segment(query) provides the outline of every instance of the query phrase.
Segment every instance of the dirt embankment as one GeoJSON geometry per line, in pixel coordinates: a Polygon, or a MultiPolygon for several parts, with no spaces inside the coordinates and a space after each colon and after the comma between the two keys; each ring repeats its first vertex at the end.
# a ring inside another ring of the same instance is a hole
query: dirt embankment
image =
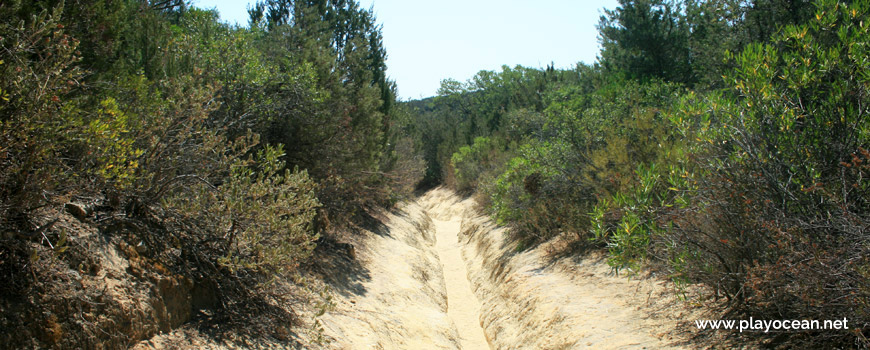
{"type": "Polygon", "coordinates": [[[615,276],[600,256],[580,258],[554,258],[548,254],[559,242],[553,242],[522,252],[516,250],[517,243],[507,240],[504,229],[493,224],[488,217],[476,211],[472,199],[461,200],[447,190],[435,190],[422,197],[421,202],[431,210],[437,211],[449,202],[450,211],[462,213],[460,238],[464,260],[468,265],[468,272],[474,292],[481,303],[481,323],[492,347],[498,349],[657,349],[683,348],[690,345],[687,341],[694,331],[686,321],[702,316],[702,311],[689,309],[685,303],[678,301],[666,282],[653,278],[628,279],[623,276],[615,276]]]}
{"type": "MultiPolygon", "coordinates": [[[[448,297],[438,255],[434,247],[436,243],[435,228],[429,216],[417,203],[409,203],[387,216],[387,225],[378,230],[362,232],[363,238],[353,246],[356,257],[363,269],[348,278],[328,281],[335,293],[335,308],[320,318],[326,335],[332,342],[325,347],[339,349],[460,349],[460,337],[447,313],[448,297]]],[[[340,275],[344,271],[333,271],[340,275]]]]}
{"type": "Polygon", "coordinates": [[[140,349],[202,348],[219,349],[253,348],[270,349],[462,349],[461,336],[448,314],[448,293],[437,250],[436,228],[431,218],[417,202],[407,202],[375,221],[367,223],[363,229],[343,239],[352,243],[326,243],[311,265],[312,270],[307,282],[313,290],[326,289],[332,304],[322,316],[316,317],[316,308],[309,305],[293,305],[299,316],[293,337],[299,343],[295,346],[267,339],[216,339],[205,336],[197,330],[184,327],[169,334],[160,335],[140,344],[140,349]]]}
{"type": "Polygon", "coordinates": [[[126,232],[133,228],[112,229],[113,234],[107,234],[91,222],[65,212],[56,213],[47,211],[45,222],[39,222],[40,226],[63,233],[62,240],[55,240],[52,247],[23,240],[6,246],[10,250],[0,250],[0,265],[3,269],[0,290],[0,349],[49,348],[109,349],[126,348],[140,340],[162,332],[167,332],[189,320],[191,316],[191,305],[195,297],[191,280],[170,271],[154,260],[147,257],[149,248],[144,242],[129,245],[126,232]],[[30,251],[32,255],[28,261],[16,261],[21,251],[30,251]],[[62,255],[65,259],[54,259],[55,255],[62,255]],[[28,269],[30,274],[18,273],[28,269]]]}

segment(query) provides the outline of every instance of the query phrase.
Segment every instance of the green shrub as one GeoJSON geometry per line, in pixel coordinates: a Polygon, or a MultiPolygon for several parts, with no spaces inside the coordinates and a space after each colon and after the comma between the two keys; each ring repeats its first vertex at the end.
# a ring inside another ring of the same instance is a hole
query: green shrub
{"type": "Polygon", "coordinates": [[[528,209],[528,205],[533,199],[533,194],[526,190],[524,184],[525,178],[541,171],[542,166],[537,159],[526,156],[527,152],[533,146],[526,145],[519,152],[522,156],[512,158],[508,163],[504,172],[499,175],[495,180],[494,184],[488,189],[492,198],[492,209],[495,218],[498,223],[503,225],[519,219],[524,211],[528,209]]]}
{"type": "MultiPolygon", "coordinates": [[[[870,44],[870,29],[867,25],[870,7],[862,2],[819,1],[816,14],[809,24],[785,27],[768,45],[753,44],[733,58],[738,67],[725,77],[733,95],[718,93],[688,98],[671,118],[686,139],[692,140],[682,164],[669,174],[670,187],[686,196],[674,196],[670,202],[673,210],[666,216],[672,227],[659,240],[672,249],[658,258],[669,263],[674,274],[682,279],[706,283],[720,296],[725,296],[735,309],[758,318],[802,319],[848,318],[850,323],[865,324],[870,318],[866,306],[870,297],[866,266],[870,266],[866,243],[867,238],[868,186],[865,180],[870,128],[865,100],[869,95],[867,49],[870,44]],[[677,179],[692,179],[677,184],[677,179]]],[[[832,346],[832,340],[843,346],[868,345],[859,331],[807,335],[804,340],[832,346]]]]}
{"type": "Polygon", "coordinates": [[[485,184],[482,188],[489,197],[493,216],[499,224],[510,226],[512,235],[521,239],[523,246],[529,247],[561,234],[574,234],[581,232],[579,228],[585,226],[583,210],[575,197],[576,189],[570,187],[574,184],[565,171],[565,167],[559,163],[560,157],[565,151],[565,144],[538,143],[533,142],[521,146],[517,152],[520,156],[512,158],[502,173],[489,184],[485,184]]]}
{"type": "Polygon", "coordinates": [[[460,147],[458,151],[452,155],[450,164],[454,171],[457,191],[472,191],[476,189],[478,184],[479,178],[494,167],[498,165],[498,161],[504,158],[504,147],[500,138],[494,137],[477,137],[472,145],[460,147]]]}
{"type": "Polygon", "coordinates": [[[618,192],[610,198],[602,197],[590,214],[592,239],[597,241],[606,243],[609,251],[608,263],[616,270],[627,268],[631,271],[637,271],[641,263],[645,261],[651,244],[664,230],[660,218],[663,209],[667,208],[661,175],[655,164],[647,166],[639,164],[635,172],[637,184],[631,192],[626,193],[618,192]]]}
{"type": "Polygon", "coordinates": [[[40,12],[27,19],[19,19],[17,12],[21,3],[0,6],[0,110],[0,211],[0,226],[24,233],[34,228],[29,216],[35,209],[61,205],[72,196],[95,193],[111,183],[128,185],[137,166],[136,159],[141,153],[132,143],[126,119],[113,99],[106,99],[96,103],[76,96],[80,90],[84,72],[77,65],[80,58],[77,52],[79,41],[65,33],[60,20],[61,8],[40,12]]]}
{"type": "MultiPolygon", "coordinates": [[[[11,0],[0,4],[0,251],[16,255],[0,262],[0,267],[17,281],[45,278],[48,285],[53,278],[25,264],[12,266],[3,262],[34,259],[41,247],[67,243],[67,234],[51,228],[65,209],[87,206],[81,224],[93,226],[112,239],[141,242],[148,260],[194,281],[197,287],[215,292],[217,308],[230,317],[251,315],[274,322],[289,323],[288,304],[306,298],[293,293],[295,278],[269,285],[277,277],[294,277],[298,267],[311,254],[318,236],[313,226],[317,212],[352,219],[372,206],[394,204],[389,177],[396,164],[397,136],[391,131],[396,86],[386,78],[380,31],[372,14],[354,2],[327,5],[337,17],[312,15],[315,4],[292,14],[303,18],[246,28],[221,23],[215,11],[190,8],[183,2],[91,1],[52,2],[11,0]]],[[[53,314],[55,305],[35,305],[28,291],[4,288],[37,314],[53,314]]],[[[413,181],[420,168],[414,158],[405,161],[402,175],[413,181]]],[[[48,257],[53,264],[76,267],[60,254],[48,257]]],[[[90,325],[67,323],[73,331],[90,325]]]]}
{"type": "Polygon", "coordinates": [[[312,231],[312,222],[319,204],[314,194],[316,186],[304,171],[285,169],[285,164],[277,159],[284,153],[281,147],[264,146],[254,159],[236,161],[226,182],[218,187],[213,187],[203,183],[193,186],[193,192],[177,193],[165,201],[167,207],[188,223],[187,227],[195,227],[196,240],[207,242],[219,252],[217,263],[232,270],[251,270],[270,278],[294,271],[296,266],[312,252],[317,235],[312,231]]]}
{"type": "MultiPolygon", "coordinates": [[[[506,169],[490,188],[494,216],[500,223],[511,225],[513,233],[530,240],[526,243],[540,242],[556,235],[567,235],[580,245],[590,244],[604,246],[608,241],[619,240],[620,244],[611,248],[624,251],[625,263],[642,260],[646,247],[641,234],[633,227],[626,233],[612,237],[595,239],[595,233],[590,231],[590,213],[598,202],[621,192],[633,194],[639,180],[634,175],[639,164],[658,162],[668,164],[676,157],[669,152],[675,142],[665,123],[664,111],[670,108],[680,87],[672,84],[656,83],[643,84],[620,80],[593,91],[577,87],[561,89],[551,94],[551,100],[545,112],[546,122],[532,118],[529,122],[511,121],[510,126],[540,129],[534,132],[545,140],[528,138],[518,151],[522,157],[513,159],[506,169]]],[[[598,208],[603,212],[610,212],[613,208],[598,208]]]]}

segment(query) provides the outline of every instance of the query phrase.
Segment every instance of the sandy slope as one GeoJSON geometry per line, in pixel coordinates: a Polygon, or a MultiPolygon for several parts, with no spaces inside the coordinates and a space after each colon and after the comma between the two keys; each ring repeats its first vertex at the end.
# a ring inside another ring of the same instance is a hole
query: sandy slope
{"type": "Polygon", "coordinates": [[[334,310],[321,317],[327,336],[333,339],[328,348],[345,349],[460,349],[459,336],[447,313],[447,296],[439,260],[434,248],[435,238],[431,218],[415,203],[409,203],[387,217],[387,228],[381,232],[362,232],[365,236],[362,243],[356,249],[356,255],[365,271],[364,276],[354,278],[359,288],[343,288],[337,285],[336,306],[334,310]]]}

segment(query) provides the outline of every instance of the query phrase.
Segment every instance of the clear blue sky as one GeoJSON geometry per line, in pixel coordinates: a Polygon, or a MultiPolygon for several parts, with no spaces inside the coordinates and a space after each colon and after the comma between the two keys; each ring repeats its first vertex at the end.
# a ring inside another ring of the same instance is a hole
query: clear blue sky
{"type": "MultiPolygon", "coordinates": [[[[400,98],[407,100],[435,95],[441,80],[448,78],[465,81],[481,70],[500,70],[501,65],[543,67],[552,62],[559,68],[571,67],[578,62],[593,63],[598,52],[597,32],[595,27],[604,8],[612,9],[617,6],[617,0],[451,0],[429,1],[389,0],[360,0],[361,6],[365,8],[373,7],[379,23],[383,24],[384,41],[388,55],[388,76],[397,82],[400,98]]],[[[243,25],[247,24],[247,0],[192,0],[194,6],[205,8],[217,8],[224,20],[243,25]]]]}

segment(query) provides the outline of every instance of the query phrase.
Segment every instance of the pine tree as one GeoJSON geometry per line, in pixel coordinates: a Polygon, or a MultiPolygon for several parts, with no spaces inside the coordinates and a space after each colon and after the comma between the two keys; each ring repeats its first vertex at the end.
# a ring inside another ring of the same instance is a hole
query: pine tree
{"type": "Polygon", "coordinates": [[[679,3],[671,0],[619,0],[620,6],[613,10],[606,10],[605,15],[601,17],[598,26],[602,48],[600,60],[604,67],[611,72],[620,72],[629,78],[643,80],[658,79],[692,84],[695,80],[689,58],[689,32],[679,3]]]}

